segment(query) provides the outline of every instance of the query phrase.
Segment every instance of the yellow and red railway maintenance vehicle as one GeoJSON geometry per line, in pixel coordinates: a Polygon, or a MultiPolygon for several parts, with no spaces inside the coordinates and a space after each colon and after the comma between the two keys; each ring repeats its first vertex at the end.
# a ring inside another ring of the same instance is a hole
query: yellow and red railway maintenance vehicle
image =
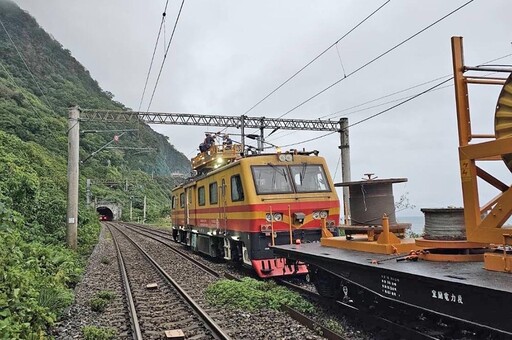
{"type": "Polygon", "coordinates": [[[278,152],[270,154],[256,154],[243,156],[241,144],[213,145],[192,159],[192,167],[199,173],[173,189],[171,210],[173,229],[173,236],[176,241],[187,245],[193,250],[217,258],[240,262],[253,268],[261,278],[308,273],[305,264],[286,265],[285,260],[274,255],[271,245],[306,243],[320,240],[323,224],[328,228],[333,229],[338,226],[340,214],[339,200],[324,158],[318,156],[318,152],[278,152]]]}

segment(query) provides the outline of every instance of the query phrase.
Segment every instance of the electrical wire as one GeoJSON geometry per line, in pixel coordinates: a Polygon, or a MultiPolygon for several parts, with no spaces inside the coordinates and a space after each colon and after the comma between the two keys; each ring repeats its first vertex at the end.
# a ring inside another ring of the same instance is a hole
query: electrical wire
{"type": "Polygon", "coordinates": [[[340,165],[341,161],[341,154],[340,154],[336,163],[336,168],[333,176],[332,177],[333,179],[336,178],[340,165]]]}
{"type": "MultiPolygon", "coordinates": [[[[399,103],[372,115],[358,121],[347,126],[346,129],[353,127],[369,120],[379,116],[396,108],[404,104],[425,94],[434,90],[444,84],[453,79],[453,77],[440,82],[435,85],[408,98],[404,100],[399,103]]],[[[281,146],[283,148],[300,144],[304,144],[309,142],[323,138],[332,134],[337,133],[337,131],[334,131],[327,133],[317,137],[281,146]]]]}
{"type": "Polygon", "coordinates": [[[180,16],[184,5],[185,0],[182,0],[180,8],[176,18],[172,32],[166,49],[158,75],[153,91],[151,97],[150,101],[147,108],[147,112],[149,112],[155,93],[157,88],[162,71],[171,45],[180,16]]]}
{"type": "Polygon", "coordinates": [[[347,129],[351,127],[355,126],[369,120],[381,115],[387,112],[408,102],[420,96],[432,91],[442,85],[453,79],[453,77],[450,78],[445,80],[409,98],[408,98],[401,102],[388,108],[370,116],[351,124],[350,124],[346,127],[347,129]]]}
{"type": "MultiPolygon", "coordinates": [[[[0,65],[5,72],[6,72],[8,77],[12,83],[20,92],[21,93],[22,92],[22,88],[18,85],[16,81],[12,75],[8,70],[3,64],[0,60],[0,65]]],[[[42,116],[38,111],[32,102],[33,101],[28,100],[28,102],[34,111],[38,118],[42,118],[42,116]]]]}
{"type": "MultiPolygon", "coordinates": [[[[381,100],[392,96],[398,94],[409,91],[410,90],[448,77],[452,77],[452,75],[450,74],[427,81],[416,85],[411,86],[405,89],[400,90],[380,97],[375,99],[370,100],[363,103],[340,110],[330,114],[319,117],[318,119],[323,119],[328,117],[332,117],[339,114],[339,113],[344,112],[381,100]]],[[[413,97],[415,95],[411,95],[392,100],[386,102],[363,108],[358,110],[352,111],[343,116],[346,117],[356,113],[379,107],[385,105],[413,97]]],[[[292,132],[277,137],[271,140],[274,141],[284,137],[288,135],[294,133],[292,132]]],[[[454,85],[447,85],[447,86],[435,89],[438,90],[454,85]]],[[[343,118],[339,117],[335,119],[343,118]]]]}
{"type": "MultiPolygon", "coordinates": [[[[392,96],[398,94],[417,88],[422,86],[448,77],[452,77],[452,74],[446,74],[448,75],[441,76],[428,81],[423,82],[385,95],[344,109],[339,110],[331,114],[326,115],[318,117],[318,119],[322,119],[334,116],[340,113],[348,111],[392,96]]],[[[407,96],[401,98],[372,106],[354,111],[348,113],[345,116],[351,115],[355,113],[365,111],[369,109],[378,107],[387,104],[388,104],[409,98],[413,96],[407,96]]],[[[512,53],[510,53],[493,59],[478,65],[481,66],[488,65],[493,62],[507,58],[512,56],[512,53]]],[[[276,137],[271,140],[272,141],[286,137],[294,132],[290,132],[276,137]]],[[[454,85],[452,84],[445,86],[436,88],[434,91],[440,90],[454,85]]],[[[489,73],[483,76],[488,76],[494,74],[495,72],[489,73]]],[[[341,118],[340,116],[335,119],[341,118]]]]}
{"type": "MultiPolygon", "coordinates": [[[[145,82],[144,87],[140,101],[138,111],[141,109],[146,90],[149,79],[153,64],[159,40],[161,34],[162,28],[165,22],[166,12],[168,5],[169,0],[167,0],[165,6],[163,14],[162,12],[162,17],[154,48],[149,68],[146,78],[145,82]]],[[[164,47],[165,45],[165,31],[164,33],[164,47]]]]}
{"type": "Polygon", "coordinates": [[[344,80],[355,74],[396,49],[427,30],[455,13],[460,10],[475,0],[470,0],[465,3],[427,26],[407,38],[379,55],[375,57],[347,75],[347,76],[340,79],[315,94],[281,115],[277,118],[282,118],[313,99],[330,89],[344,80]]]}
{"type": "Polygon", "coordinates": [[[329,114],[319,117],[319,119],[322,119],[338,115],[340,113],[352,110],[368,104],[370,104],[383,99],[388,98],[397,94],[403,93],[422,86],[431,83],[435,82],[442,79],[447,78],[452,76],[452,74],[446,74],[448,75],[441,76],[428,81],[417,84],[398,91],[370,100],[357,105],[356,105],[336,111],[331,114],[329,114]]]}
{"type": "Polygon", "coordinates": [[[51,111],[55,111],[54,110],[47,98],[39,83],[33,74],[28,65],[20,50],[18,48],[1,19],[0,18],[0,23],[4,30],[7,35],[8,38],[14,47],[16,51],[30,75],[37,87],[41,93],[48,107],[51,111]]]}
{"type": "Polygon", "coordinates": [[[346,73],[345,68],[342,61],[340,53],[338,47],[338,45],[336,45],[336,49],[337,53],[340,63],[343,73],[344,77],[346,77],[346,73]]]}
{"type": "Polygon", "coordinates": [[[268,94],[246,111],[243,115],[247,114],[264,101],[276,92],[299,74],[305,69],[318,59],[333,47],[335,46],[343,39],[351,33],[357,28],[370,18],[392,0],[388,0],[380,6],[361,21],[336,41],[329,46],[305,65],[268,94]]]}

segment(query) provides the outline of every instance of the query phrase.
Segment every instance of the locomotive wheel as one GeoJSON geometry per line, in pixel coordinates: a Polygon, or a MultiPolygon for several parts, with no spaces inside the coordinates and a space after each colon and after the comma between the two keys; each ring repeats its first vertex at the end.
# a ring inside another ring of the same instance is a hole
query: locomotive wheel
{"type": "Polygon", "coordinates": [[[340,293],[341,279],[334,275],[319,268],[310,267],[310,271],[313,282],[319,294],[324,297],[333,298],[337,297],[340,293]]]}
{"type": "MultiPolygon", "coordinates": [[[[497,139],[508,137],[512,136],[512,73],[505,83],[499,96],[498,101],[496,108],[495,119],[495,134],[497,139]]],[[[501,156],[509,169],[512,173],[512,154],[506,154],[501,156]]]]}

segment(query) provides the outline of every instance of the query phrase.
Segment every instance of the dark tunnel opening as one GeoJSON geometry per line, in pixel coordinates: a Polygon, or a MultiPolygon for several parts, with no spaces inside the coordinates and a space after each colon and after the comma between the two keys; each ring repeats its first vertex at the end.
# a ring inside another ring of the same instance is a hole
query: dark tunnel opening
{"type": "Polygon", "coordinates": [[[96,209],[100,216],[99,217],[100,220],[105,221],[112,221],[113,219],[113,211],[106,207],[97,207],[97,209],[96,209]]]}

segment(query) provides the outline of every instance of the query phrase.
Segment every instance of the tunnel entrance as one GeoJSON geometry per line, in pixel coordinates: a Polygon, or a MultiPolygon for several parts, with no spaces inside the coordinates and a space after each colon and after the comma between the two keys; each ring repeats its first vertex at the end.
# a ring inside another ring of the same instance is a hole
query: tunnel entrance
{"type": "Polygon", "coordinates": [[[111,209],[108,208],[103,206],[100,206],[99,208],[98,206],[96,210],[100,216],[99,217],[100,220],[105,221],[112,221],[114,216],[114,215],[111,209]]]}

